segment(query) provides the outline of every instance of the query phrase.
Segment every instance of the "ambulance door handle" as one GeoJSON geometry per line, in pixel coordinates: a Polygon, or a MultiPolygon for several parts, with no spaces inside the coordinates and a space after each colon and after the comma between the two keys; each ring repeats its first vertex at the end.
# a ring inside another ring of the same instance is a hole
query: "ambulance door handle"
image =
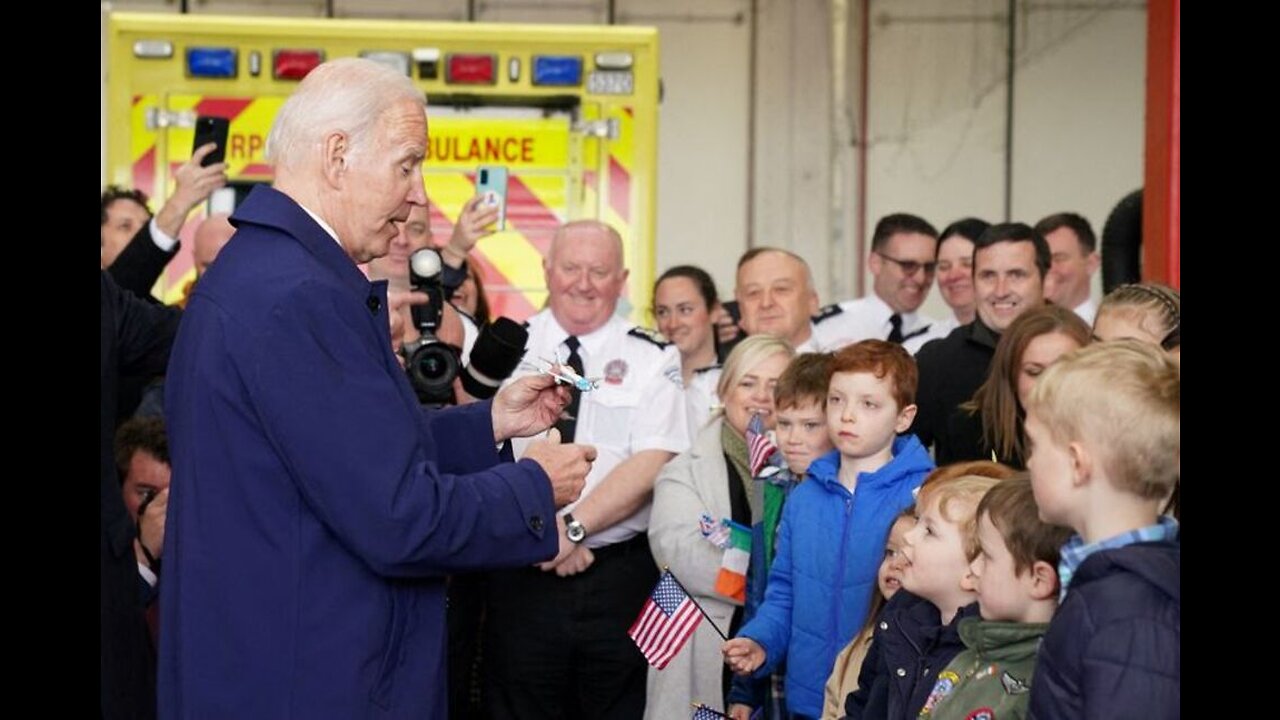
{"type": "Polygon", "coordinates": [[[577,121],[572,124],[571,132],[612,140],[618,139],[620,135],[620,126],[618,118],[611,118],[589,121],[577,121]]]}
{"type": "Polygon", "coordinates": [[[195,112],[190,110],[176,111],[170,111],[155,107],[148,107],[145,111],[145,127],[151,131],[169,127],[194,128],[197,116],[195,112]]]}

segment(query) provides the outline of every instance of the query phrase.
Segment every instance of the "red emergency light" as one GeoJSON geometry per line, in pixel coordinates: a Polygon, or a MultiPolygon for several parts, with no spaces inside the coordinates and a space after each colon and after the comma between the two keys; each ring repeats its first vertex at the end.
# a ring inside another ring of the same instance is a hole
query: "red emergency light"
{"type": "Polygon", "coordinates": [[[496,80],[496,56],[491,54],[448,54],[446,68],[446,81],[452,84],[494,84],[496,80]]]}
{"type": "Polygon", "coordinates": [[[274,66],[273,77],[278,80],[301,80],[312,70],[324,61],[324,52],[320,50],[276,50],[274,54],[274,66]]]}

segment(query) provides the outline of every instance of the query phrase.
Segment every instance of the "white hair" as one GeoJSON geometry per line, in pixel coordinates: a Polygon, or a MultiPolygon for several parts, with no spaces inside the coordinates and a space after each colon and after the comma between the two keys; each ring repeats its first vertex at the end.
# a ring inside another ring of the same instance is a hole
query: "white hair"
{"type": "Polygon", "coordinates": [[[286,168],[299,162],[328,134],[337,131],[347,134],[352,148],[358,148],[365,142],[378,118],[391,107],[406,100],[415,102],[426,110],[425,96],[408,77],[385,65],[362,58],[340,58],[322,64],[309,73],[283,105],[276,116],[266,142],[266,160],[278,168],[286,168]]]}

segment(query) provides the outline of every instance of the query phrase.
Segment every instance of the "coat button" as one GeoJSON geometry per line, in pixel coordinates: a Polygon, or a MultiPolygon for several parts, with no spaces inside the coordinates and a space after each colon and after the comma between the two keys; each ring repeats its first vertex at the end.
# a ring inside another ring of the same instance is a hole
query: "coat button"
{"type": "Polygon", "coordinates": [[[897,676],[901,677],[905,677],[906,673],[905,669],[899,667],[896,671],[897,676]]]}
{"type": "Polygon", "coordinates": [[[369,296],[367,299],[367,306],[371,313],[376,315],[378,313],[381,304],[379,298],[375,296],[369,296]]]}
{"type": "Polygon", "coordinates": [[[879,627],[882,630],[887,630],[888,626],[887,622],[880,622],[879,627]]]}
{"type": "Polygon", "coordinates": [[[529,518],[529,527],[535,532],[542,532],[544,525],[544,519],[539,515],[534,515],[529,518]]]}

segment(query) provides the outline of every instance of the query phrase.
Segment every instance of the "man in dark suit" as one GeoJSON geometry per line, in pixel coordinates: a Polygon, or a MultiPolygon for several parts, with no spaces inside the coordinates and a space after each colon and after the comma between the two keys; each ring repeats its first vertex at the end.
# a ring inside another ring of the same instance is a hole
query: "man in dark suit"
{"type": "Polygon", "coordinates": [[[421,167],[428,146],[424,96],[405,75],[369,59],[341,58],[315,67],[280,109],[266,144],[276,186],[255,188],[231,217],[238,231],[193,289],[166,378],[165,409],[172,467],[160,609],[159,715],[172,718],[443,717],[446,711],[444,575],[457,571],[530,564],[554,556],[558,547],[556,509],[578,498],[594,455],[592,448],[543,439],[514,464],[506,440],[547,431],[560,415],[570,395],[545,374],[505,386],[492,400],[441,411],[424,411],[392,349],[386,282],[370,282],[356,266],[384,253],[412,207],[427,204],[421,167]]]}
{"type": "Polygon", "coordinates": [[[178,310],[143,301],[118,287],[105,271],[101,273],[100,305],[101,325],[100,367],[100,519],[101,541],[100,580],[100,674],[101,714],[104,719],[145,719],[155,717],[155,661],[144,616],[145,581],[140,577],[133,544],[137,529],[122,500],[113,450],[118,384],[121,374],[158,374],[164,371],[180,317],[178,310]]]}

